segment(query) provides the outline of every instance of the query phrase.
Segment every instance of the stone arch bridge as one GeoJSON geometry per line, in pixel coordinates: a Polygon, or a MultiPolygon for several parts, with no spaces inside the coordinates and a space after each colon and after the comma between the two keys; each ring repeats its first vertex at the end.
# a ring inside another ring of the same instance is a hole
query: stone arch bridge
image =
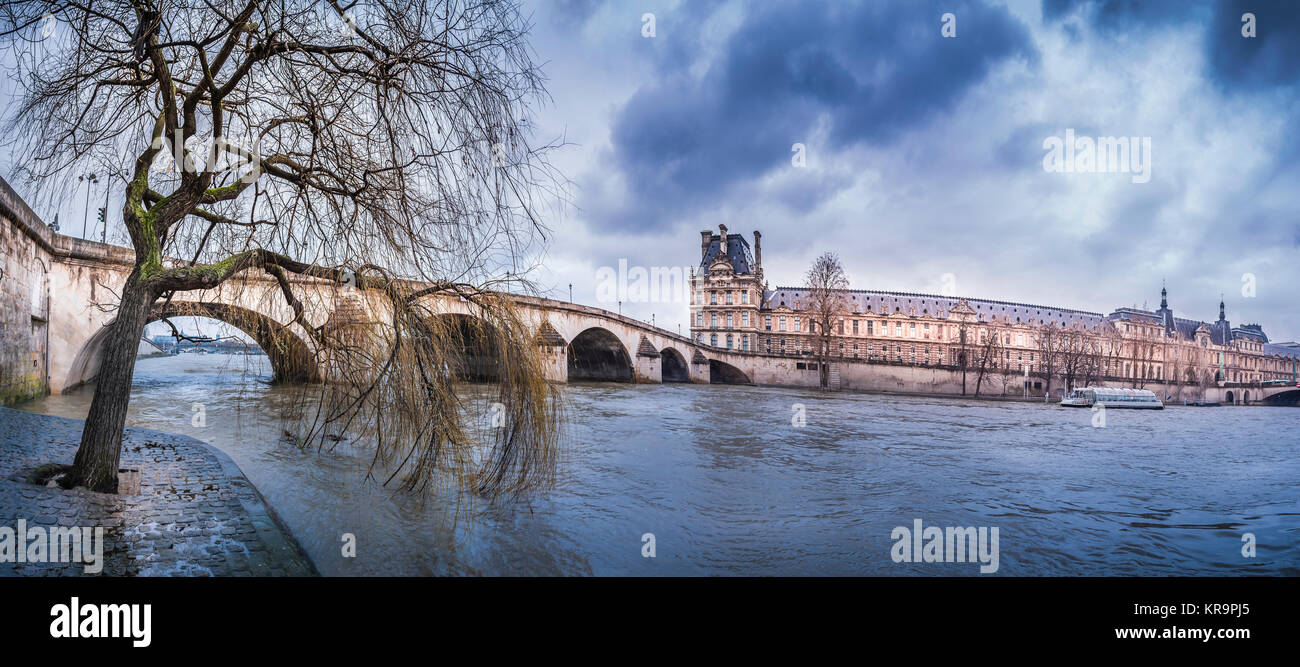
{"type": "MultiPolygon", "coordinates": [[[[763,355],[715,349],[694,344],[689,338],[598,308],[543,298],[512,296],[524,319],[537,333],[538,343],[546,355],[548,379],[555,382],[586,380],[649,383],[674,382],[751,384],[764,359],[763,355]]],[[[46,304],[42,323],[47,332],[47,389],[52,393],[66,392],[96,378],[108,327],[115,314],[103,305],[114,303],[133,265],[133,252],[127,249],[49,233],[42,239],[50,256],[34,289],[47,291],[32,298],[46,304]]],[[[179,293],[169,303],[160,301],[151,320],[185,315],[209,317],[233,325],[248,334],[267,353],[278,381],[313,381],[327,379],[311,337],[293,319],[293,312],[274,281],[258,276],[245,279],[237,277],[214,289],[179,293]]],[[[371,310],[368,300],[381,298],[361,290],[307,278],[294,278],[294,291],[305,307],[305,318],[311,326],[320,326],[350,310],[371,310]]],[[[470,318],[468,304],[455,297],[433,297],[432,309],[441,314],[470,318]]]]}

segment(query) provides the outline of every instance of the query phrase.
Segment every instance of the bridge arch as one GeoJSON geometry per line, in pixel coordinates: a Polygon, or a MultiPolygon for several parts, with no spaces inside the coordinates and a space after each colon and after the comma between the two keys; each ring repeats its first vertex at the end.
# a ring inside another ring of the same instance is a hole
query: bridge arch
{"type": "Polygon", "coordinates": [[[710,379],[710,383],[715,384],[753,384],[750,378],[744,372],[732,365],[715,359],[709,359],[710,379]]]}
{"type": "Polygon", "coordinates": [[[1294,389],[1269,395],[1262,399],[1265,405],[1274,406],[1300,406],[1300,389],[1294,389]]]}
{"type": "Polygon", "coordinates": [[[569,342],[567,358],[569,380],[589,380],[600,381],[633,382],[634,376],[633,364],[627,349],[617,335],[605,328],[597,326],[585,329],[569,342]]]}
{"type": "Polygon", "coordinates": [[[447,327],[439,332],[458,343],[454,370],[455,376],[470,382],[495,382],[500,380],[500,337],[495,327],[481,318],[470,314],[453,312],[434,315],[437,320],[441,320],[438,325],[447,327]]]}
{"type": "MultiPolygon", "coordinates": [[[[288,328],[269,317],[250,309],[223,303],[175,301],[154,309],[150,316],[149,323],[172,317],[188,316],[212,318],[233,326],[251,337],[267,355],[272,367],[275,382],[316,382],[321,380],[320,369],[310,349],[304,340],[288,328]]],[[[82,344],[72,363],[64,387],[70,389],[92,381],[97,377],[109,328],[108,324],[95,332],[82,344]]]]}
{"type": "Polygon", "coordinates": [[[661,374],[662,382],[690,382],[690,372],[688,364],[684,355],[673,347],[666,347],[660,351],[661,365],[661,374]]]}

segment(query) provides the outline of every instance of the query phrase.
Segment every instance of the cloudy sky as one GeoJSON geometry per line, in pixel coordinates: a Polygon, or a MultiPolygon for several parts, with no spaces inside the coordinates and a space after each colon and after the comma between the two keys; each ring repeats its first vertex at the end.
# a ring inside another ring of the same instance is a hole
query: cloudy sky
{"type": "MultiPolygon", "coordinates": [[[[571,142],[556,160],[574,184],[573,208],[552,224],[555,232],[541,280],[559,296],[596,304],[596,273],[601,266],[680,266],[698,263],[698,231],[723,223],[733,232],[763,231],[765,272],[772,286],[796,284],[815,255],[827,250],[839,252],[855,288],[940,292],[949,273],[959,294],[1107,312],[1124,305],[1157,307],[1163,279],[1179,316],[1213,320],[1223,292],[1231,321],[1260,322],[1275,341],[1300,338],[1300,172],[1300,6],[1287,1],[1213,4],[1103,1],[945,2],[612,2],[533,2],[533,41],[554,101],[540,111],[542,136],[571,142]],[[1078,136],[1150,138],[1150,180],[1135,183],[1132,173],[1065,173],[1044,171],[1045,141],[1071,130],[1078,136]],[[1244,12],[1255,13],[1255,38],[1242,37],[1244,12]],[[805,145],[806,167],[792,166],[792,144],[805,145]],[[944,12],[954,14],[956,37],[942,37],[944,12]],[[1243,274],[1254,274],[1255,297],[1243,296],[1243,274]],[[645,37],[647,12],[654,15],[654,36],[645,37]]],[[[623,304],[623,311],[674,328],[687,316],[682,303],[623,304]]]]}
{"type": "MultiPolygon", "coordinates": [[[[1125,305],[1157,307],[1163,280],[1179,316],[1214,320],[1221,292],[1234,323],[1260,322],[1275,341],[1300,339],[1300,169],[1300,3],[1258,0],[1225,3],[1038,0],[849,2],[523,0],[534,25],[531,42],[548,78],[549,102],[538,109],[539,140],[564,139],[554,161],[573,183],[571,206],[549,222],[553,232],[538,282],[553,296],[593,304],[616,310],[619,304],[596,299],[600,267],[683,267],[699,263],[698,231],[726,224],[732,232],[763,231],[765,273],[772,286],[797,284],[816,254],[837,251],[855,288],[939,293],[950,274],[957,294],[1107,312],[1125,305]],[[1127,173],[1061,173],[1044,170],[1045,142],[1071,131],[1077,137],[1134,137],[1150,141],[1149,181],[1127,173]],[[1255,14],[1255,38],[1242,37],[1244,12],[1255,14]],[[805,167],[792,164],[792,145],[803,144],[805,167]],[[1255,297],[1243,296],[1243,275],[1254,275],[1255,297]],[[955,38],[941,35],[949,11],[955,38]]],[[[674,329],[686,323],[685,302],[623,303],[622,312],[674,329]]],[[[80,235],[83,199],[63,202],[64,231],[80,235]]]]}

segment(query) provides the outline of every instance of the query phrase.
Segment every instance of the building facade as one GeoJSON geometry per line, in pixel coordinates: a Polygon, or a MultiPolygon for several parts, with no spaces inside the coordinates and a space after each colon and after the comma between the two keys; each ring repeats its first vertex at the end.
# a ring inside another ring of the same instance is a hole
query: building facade
{"type": "MultiPolygon", "coordinates": [[[[1103,383],[1142,387],[1150,384],[1207,386],[1218,383],[1296,382],[1300,349],[1295,343],[1272,344],[1258,323],[1232,327],[1221,300],[1218,320],[1212,323],[1174,316],[1163,287],[1158,311],[1119,307],[1108,315],[1066,308],[976,298],[869,290],[845,290],[841,297],[845,306],[831,333],[830,356],[832,361],[946,367],[986,377],[1027,393],[1103,383]]],[[[701,264],[691,277],[691,334],[696,343],[743,352],[801,358],[813,368],[816,333],[808,308],[807,287],[770,287],[763,276],[760,232],[754,232],[753,243],[720,224],[720,233],[701,231],[701,264]]]]}

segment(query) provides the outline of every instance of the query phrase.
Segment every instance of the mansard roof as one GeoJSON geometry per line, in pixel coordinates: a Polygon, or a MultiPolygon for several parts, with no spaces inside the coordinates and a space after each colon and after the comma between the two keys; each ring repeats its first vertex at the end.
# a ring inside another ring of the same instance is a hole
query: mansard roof
{"type": "Polygon", "coordinates": [[[1286,357],[1294,359],[1300,360],[1300,346],[1296,346],[1294,343],[1288,344],[1283,344],[1265,343],[1262,347],[1262,351],[1268,354],[1286,357]]]}
{"type": "Polygon", "coordinates": [[[1190,320],[1183,318],[1174,318],[1175,331],[1184,338],[1188,340],[1194,339],[1197,332],[1202,325],[1208,328],[1208,324],[1200,321],[1190,320]]]}
{"type": "MultiPolygon", "coordinates": [[[[753,262],[749,244],[741,234],[727,234],[725,258],[729,260],[734,274],[743,275],[753,273],[753,262]]],[[[700,266],[701,270],[706,272],[713,261],[718,258],[722,247],[722,235],[714,234],[711,239],[709,246],[702,259],[700,266]]]]}
{"type": "MultiPolygon", "coordinates": [[[[931,294],[874,290],[844,290],[850,306],[855,314],[868,312],[890,314],[896,312],[907,314],[914,308],[916,313],[934,315],[951,310],[964,300],[977,315],[983,314],[987,318],[1004,320],[1011,323],[1026,322],[1033,318],[1036,322],[1053,321],[1064,326],[1076,324],[1090,328],[1102,324],[1106,318],[1098,313],[1055,307],[1003,301],[931,294]]],[[[766,291],[765,298],[770,305],[778,306],[783,300],[789,305],[806,294],[807,289],[803,287],[777,287],[766,291]]]]}

